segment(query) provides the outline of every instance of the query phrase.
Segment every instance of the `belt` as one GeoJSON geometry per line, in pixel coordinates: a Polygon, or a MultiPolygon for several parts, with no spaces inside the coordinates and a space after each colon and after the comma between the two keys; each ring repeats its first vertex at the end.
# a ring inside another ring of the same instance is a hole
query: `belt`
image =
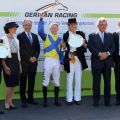
{"type": "Polygon", "coordinates": [[[77,52],[75,50],[74,52],[71,52],[69,53],[75,56],[77,56],[77,52]]]}

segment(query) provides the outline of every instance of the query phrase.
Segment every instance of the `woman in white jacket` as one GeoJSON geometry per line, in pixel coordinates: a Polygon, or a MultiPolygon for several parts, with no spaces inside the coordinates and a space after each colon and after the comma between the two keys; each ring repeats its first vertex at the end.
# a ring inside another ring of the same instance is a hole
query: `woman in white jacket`
{"type": "Polygon", "coordinates": [[[13,103],[12,100],[14,92],[15,86],[18,86],[19,84],[19,79],[21,70],[20,59],[19,47],[19,43],[18,39],[13,35],[15,34],[17,29],[19,26],[14,22],[9,22],[4,26],[4,30],[6,34],[6,35],[0,38],[4,41],[2,42],[7,45],[9,50],[9,54],[6,59],[4,59],[2,63],[3,65],[3,70],[4,78],[6,86],[6,92],[5,105],[5,109],[8,110],[14,109],[16,108],[13,103]]]}

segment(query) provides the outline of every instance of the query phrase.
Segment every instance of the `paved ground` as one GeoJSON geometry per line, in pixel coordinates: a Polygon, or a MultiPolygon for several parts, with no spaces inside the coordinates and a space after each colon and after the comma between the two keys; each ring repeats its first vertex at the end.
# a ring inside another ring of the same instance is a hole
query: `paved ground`
{"type": "Polygon", "coordinates": [[[4,111],[7,113],[4,115],[0,115],[0,120],[120,120],[120,106],[115,106],[115,97],[112,97],[112,106],[110,107],[105,107],[103,103],[103,98],[102,98],[100,107],[98,108],[93,107],[92,104],[92,97],[84,97],[83,96],[82,101],[80,106],[72,105],[74,106],[67,106],[65,103],[65,98],[61,98],[60,100],[62,104],[62,107],[55,107],[53,104],[53,100],[51,97],[49,100],[49,107],[47,108],[43,108],[42,105],[42,100],[37,100],[39,103],[39,105],[35,106],[30,105],[29,108],[25,109],[21,108],[20,105],[20,101],[15,101],[15,103],[18,108],[17,110],[9,111],[4,111]]]}

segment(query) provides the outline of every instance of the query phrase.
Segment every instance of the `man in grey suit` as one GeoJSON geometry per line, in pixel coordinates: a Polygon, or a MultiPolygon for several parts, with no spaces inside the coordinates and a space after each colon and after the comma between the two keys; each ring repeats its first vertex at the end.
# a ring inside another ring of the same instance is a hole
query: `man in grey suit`
{"type": "Polygon", "coordinates": [[[104,81],[104,94],[105,106],[110,106],[111,88],[111,68],[113,65],[113,60],[112,56],[115,50],[115,48],[113,36],[111,33],[106,32],[107,26],[107,20],[104,18],[100,18],[97,23],[97,26],[99,31],[95,33],[90,34],[89,37],[88,46],[91,53],[91,63],[93,79],[93,106],[97,107],[99,106],[100,94],[100,89],[101,75],[103,75],[104,81]]]}

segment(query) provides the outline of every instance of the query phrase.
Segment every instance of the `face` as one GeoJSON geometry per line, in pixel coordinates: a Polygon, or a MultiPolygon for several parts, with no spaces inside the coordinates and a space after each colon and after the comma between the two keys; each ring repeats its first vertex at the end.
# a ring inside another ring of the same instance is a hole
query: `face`
{"type": "Polygon", "coordinates": [[[51,33],[51,34],[56,35],[57,35],[58,29],[58,25],[52,25],[50,29],[51,33]]]}
{"type": "Polygon", "coordinates": [[[32,23],[29,22],[25,22],[23,26],[23,27],[26,32],[30,32],[32,27],[32,23]]]}
{"type": "Polygon", "coordinates": [[[107,21],[100,21],[98,25],[98,28],[100,32],[105,32],[107,28],[107,21]]]}
{"type": "Polygon", "coordinates": [[[10,34],[15,34],[17,29],[16,27],[12,27],[14,28],[10,28],[9,31],[10,34]]]}
{"type": "Polygon", "coordinates": [[[77,28],[77,24],[76,23],[72,23],[68,25],[70,31],[72,32],[76,32],[77,28]]]}

